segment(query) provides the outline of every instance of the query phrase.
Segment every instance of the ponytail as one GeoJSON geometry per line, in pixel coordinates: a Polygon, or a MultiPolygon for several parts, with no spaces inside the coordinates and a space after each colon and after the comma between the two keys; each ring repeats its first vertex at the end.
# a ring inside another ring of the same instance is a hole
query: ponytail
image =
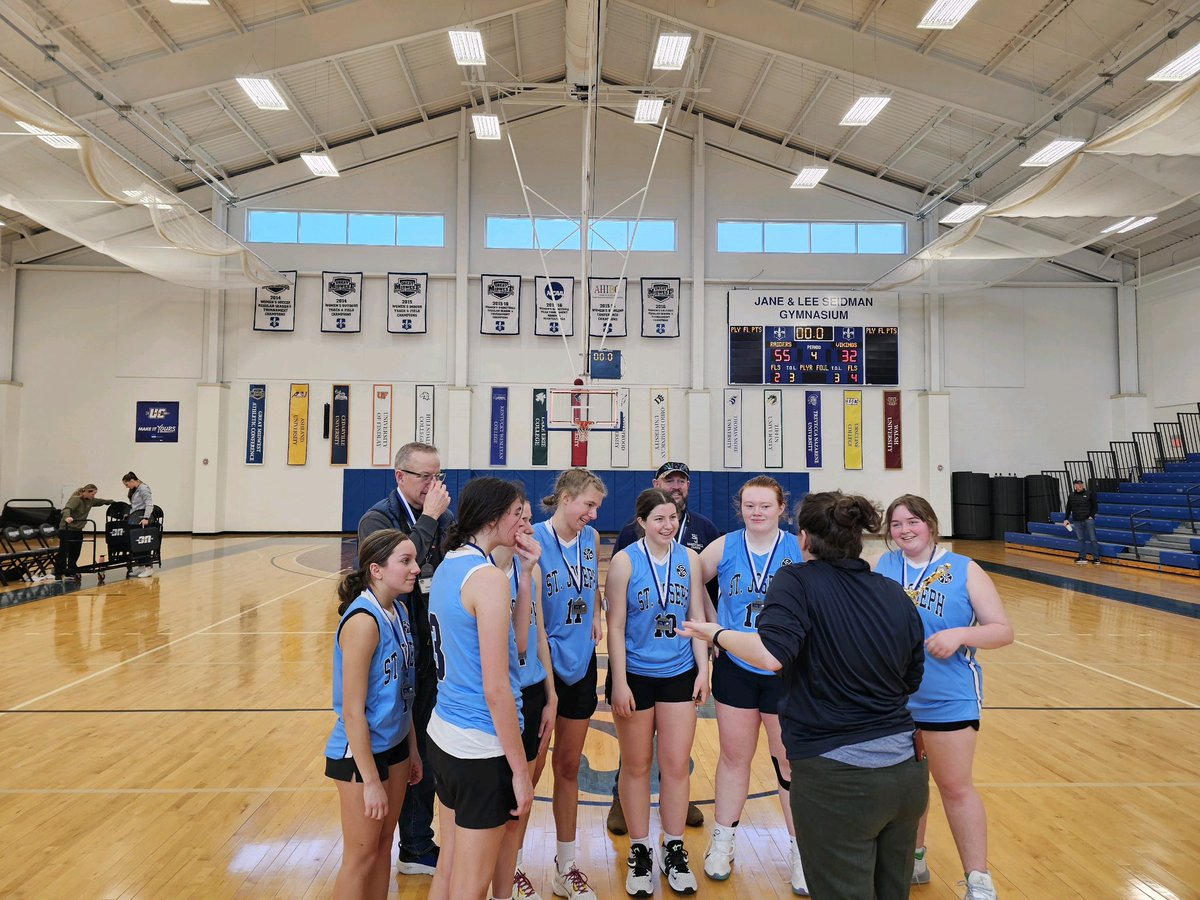
{"type": "Polygon", "coordinates": [[[410,538],[406,533],[395,529],[384,529],[373,533],[360,542],[358,557],[358,567],[344,575],[338,584],[337,593],[339,599],[338,614],[343,615],[348,607],[370,586],[370,564],[384,565],[396,547],[402,542],[410,538]]]}

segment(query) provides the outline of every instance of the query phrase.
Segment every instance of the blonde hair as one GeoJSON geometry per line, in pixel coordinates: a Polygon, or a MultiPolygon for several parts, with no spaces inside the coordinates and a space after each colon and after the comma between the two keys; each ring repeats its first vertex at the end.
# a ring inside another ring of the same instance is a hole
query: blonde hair
{"type": "Polygon", "coordinates": [[[543,498],[541,502],[544,510],[552,513],[558,506],[564,496],[579,497],[585,490],[594,489],[603,497],[607,495],[607,487],[601,479],[587,468],[572,468],[561,473],[556,480],[552,494],[543,498]]]}
{"type": "Polygon", "coordinates": [[[71,497],[76,497],[80,496],[87,491],[98,491],[98,486],[92,483],[88,483],[74,490],[71,497]]]}
{"type": "Polygon", "coordinates": [[[939,525],[937,516],[931,504],[925,498],[911,494],[906,494],[898,497],[887,507],[883,524],[883,534],[886,545],[891,549],[890,529],[893,513],[898,507],[903,506],[914,516],[929,527],[935,542],[939,536],[939,525]]]}

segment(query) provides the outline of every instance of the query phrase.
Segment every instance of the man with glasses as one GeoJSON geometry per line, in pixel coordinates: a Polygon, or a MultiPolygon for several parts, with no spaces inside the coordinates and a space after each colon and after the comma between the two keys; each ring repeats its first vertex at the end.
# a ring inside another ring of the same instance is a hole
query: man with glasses
{"type": "MultiPolygon", "coordinates": [[[[416,547],[416,557],[422,567],[418,582],[409,596],[409,618],[415,633],[417,645],[416,694],[412,713],[421,760],[426,761],[426,731],[436,700],[436,684],[428,610],[429,589],[435,570],[442,560],[441,545],[454,518],[449,509],[451,498],[445,485],[438,450],[432,445],[412,441],[396,452],[394,467],[397,488],[363,515],[358,526],[359,543],[376,531],[393,528],[407,533],[416,547]]],[[[398,823],[400,836],[398,872],[408,875],[434,875],[439,852],[433,835],[434,783],[431,771],[426,767],[426,776],[407,790],[398,823]]]]}

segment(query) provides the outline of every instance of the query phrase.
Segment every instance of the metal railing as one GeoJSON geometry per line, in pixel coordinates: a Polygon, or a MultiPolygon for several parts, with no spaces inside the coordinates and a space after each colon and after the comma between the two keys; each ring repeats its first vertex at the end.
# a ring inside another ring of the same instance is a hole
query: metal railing
{"type": "Polygon", "coordinates": [[[1189,516],[1189,523],[1193,534],[1199,533],[1197,526],[1197,520],[1194,505],[1198,502],[1195,498],[1196,494],[1200,493],[1200,483],[1187,488],[1186,497],[1189,516]]]}
{"type": "Polygon", "coordinates": [[[1200,453],[1200,412],[1194,411],[1189,411],[1177,414],[1177,418],[1179,425],[1185,453],[1200,453]]]}
{"type": "Polygon", "coordinates": [[[1104,479],[1119,479],[1116,468],[1115,456],[1112,450],[1109,450],[1098,450],[1088,451],[1088,459],[1096,478],[1104,479]]]}
{"type": "Polygon", "coordinates": [[[1144,508],[1135,511],[1129,515],[1130,528],[1132,549],[1136,560],[1140,561],[1140,554],[1137,540],[1138,526],[1143,525],[1149,526],[1149,523],[1135,523],[1135,517],[1150,513],[1150,508],[1144,508]]]}
{"type": "Polygon", "coordinates": [[[1154,473],[1163,473],[1163,460],[1165,455],[1160,434],[1156,431],[1136,431],[1132,433],[1132,437],[1138,448],[1143,472],[1154,473]]]}
{"type": "Polygon", "coordinates": [[[1172,422],[1156,422],[1153,426],[1159,437],[1159,444],[1162,449],[1164,461],[1179,462],[1186,460],[1186,452],[1184,444],[1181,424],[1177,421],[1172,422]]]}
{"type": "Polygon", "coordinates": [[[1140,453],[1137,443],[1132,440],[1128,441],[1114,441],[1109,443],[1114,457],[1114,464],[1117,478],[1122,481],[1135,482],[1141,481],[1144,472],[1140,453]]]}

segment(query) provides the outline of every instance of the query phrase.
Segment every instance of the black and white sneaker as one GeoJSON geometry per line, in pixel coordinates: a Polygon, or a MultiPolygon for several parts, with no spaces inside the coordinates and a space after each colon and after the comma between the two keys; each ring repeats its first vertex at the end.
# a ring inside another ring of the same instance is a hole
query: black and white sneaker
{"type": "Polygon", "coordinates": [[[653,893],[653,861],[649,847],[643,844],[632,844],[627,863],[629,870],[626,880],[626,890],[629,895],[635,897],[651,897],[653,893]]]}
{"type": "Polygon", "coordinates": [[[662,869],[666,877],[668,886],[676,893],[685,894],[695,894],[698,886],[695,876],[690,870],[688,862],[688,854],[681,840],[673,840],[663,845],[662,852],[662,869]]]}

